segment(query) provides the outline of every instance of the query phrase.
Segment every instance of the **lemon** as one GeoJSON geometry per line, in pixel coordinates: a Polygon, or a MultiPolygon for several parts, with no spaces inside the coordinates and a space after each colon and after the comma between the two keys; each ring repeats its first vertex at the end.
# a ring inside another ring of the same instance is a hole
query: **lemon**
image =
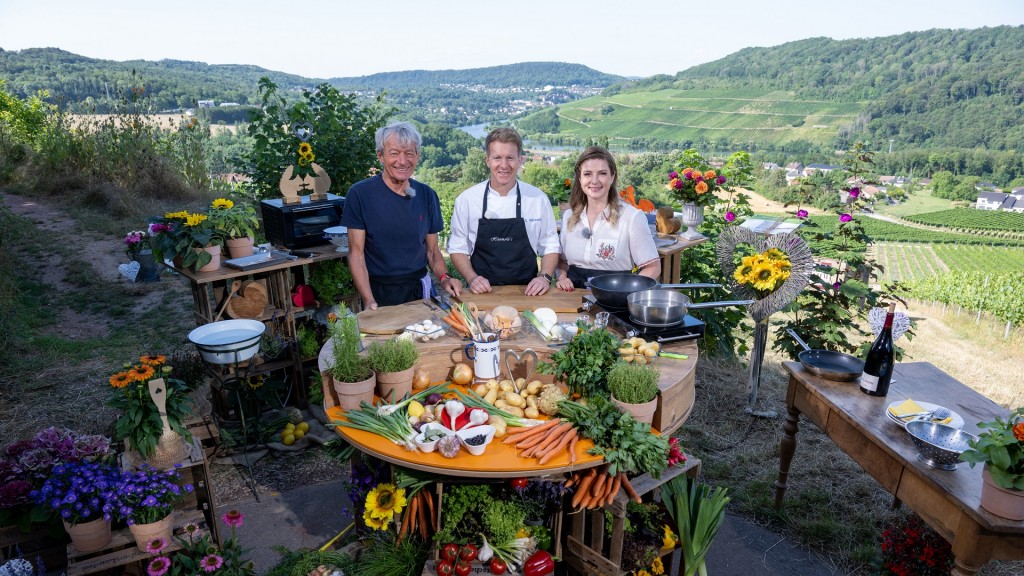
{"type": "Polygon", "coordinates": [[[295,430],[296,428],[295,424],[294,424],[290,422],[285,425],[284,430],[289,432],[295,430]]]}
{"type": "Polygon", "coordinates": [[[306,422],[302,422],[298,424],[297,424],[295,428],[296,430],[301,432],[304,434],[308,432],[309,430],[309,424],[306,422]]]}
{"type": "Polygon", "coordinates": [[[417,401],[412,401],[407,405],[407,410],[408,416],[418,418],[424,413],[425,409],[423,405],[417,401]]]}
{"type": "Polygon", "coordinates": [[[297,438],[292,434],[283,434],[282,437],[282,443],[287,446],[290,446],[294,444],[297,438]]]}
{"type": "Polygon", "coordinates": [[[294,439],[296,440],[300,439],[304,437],[305,433],[304,431],[300,429],[296,429],[293,434],[294,439]]]}

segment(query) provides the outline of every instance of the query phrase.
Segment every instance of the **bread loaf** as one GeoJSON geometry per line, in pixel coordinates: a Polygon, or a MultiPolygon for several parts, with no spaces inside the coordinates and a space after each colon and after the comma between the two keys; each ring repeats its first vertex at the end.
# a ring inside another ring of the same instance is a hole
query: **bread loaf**
{"type": "Polygon", "coordinates": [[[662,206],[657,209],[656,216],[656,228],[659,234],[673,234],[680,230],[681,226],[681,222],[679,218],[674,218],[674,209],[669,206],[662,206]]]}

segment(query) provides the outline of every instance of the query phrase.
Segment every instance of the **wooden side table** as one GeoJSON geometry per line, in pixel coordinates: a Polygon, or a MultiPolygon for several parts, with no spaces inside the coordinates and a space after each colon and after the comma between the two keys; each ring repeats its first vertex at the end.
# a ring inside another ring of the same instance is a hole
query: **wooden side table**
{"type": "Polygon", "coordinates": [[[680,237],[676,243],[666,247],[658,248],[658,252],[661,257],[661,274],[659,280],[662,284],[676,284],[681,283],[681,260],[683,251],[688,248],[701,244],[709,240],[707,238],[703,238],[695,240],[685,240],[680,237]]]}

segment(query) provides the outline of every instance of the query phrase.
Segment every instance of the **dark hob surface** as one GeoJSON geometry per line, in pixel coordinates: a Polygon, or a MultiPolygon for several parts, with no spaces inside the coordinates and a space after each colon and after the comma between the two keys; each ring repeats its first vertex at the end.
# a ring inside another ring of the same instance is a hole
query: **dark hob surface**
{"type": "Polygon", "coordinates": [[[641,337],[648,340],[655,340],[661,342],[670,342],[702,338],[705,331],[705,323],[688,314],[681,323],[667,327],[656,327],[644,326],[632,321],[628,310],[601,306],[592,295],[584,296],[584,303],[589,305],[589,312],[592,316],[602,310],[608,311],[611,317],[610,325],[623,332],[625,337],[641,337]]]}

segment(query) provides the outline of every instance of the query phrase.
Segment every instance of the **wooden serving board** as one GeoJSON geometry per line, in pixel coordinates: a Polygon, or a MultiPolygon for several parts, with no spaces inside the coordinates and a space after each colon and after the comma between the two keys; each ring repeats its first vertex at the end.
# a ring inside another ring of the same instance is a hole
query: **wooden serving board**
{"type": "Polygon", "coordinates": [[[590,294],[590,290],[578,289],[571,292],[566,292],[553,287],[548,292],[541,296],[528,296],[523,293],[525,286],[513,285],[506,286],[494,286],[491,293],[474,294],[464,289],[459,299],[466,303],[474,302],[480,310],[492,310],[497,306],[505,305],[514,307],[519,311],[548,307],[559,313],[575,313],[580,309],[584,296],[590,294]]]}
{"type": "Polygon", "coordinates": [[[376,310],[365,310],[357,314],[360,331],[369,334],[397,334],[403,332],[406,326],[419,323],[426,319],[434,317],[437,313],[431,310],[420,301],[414,301],[402,305],[381,307],[376,310]]]}

